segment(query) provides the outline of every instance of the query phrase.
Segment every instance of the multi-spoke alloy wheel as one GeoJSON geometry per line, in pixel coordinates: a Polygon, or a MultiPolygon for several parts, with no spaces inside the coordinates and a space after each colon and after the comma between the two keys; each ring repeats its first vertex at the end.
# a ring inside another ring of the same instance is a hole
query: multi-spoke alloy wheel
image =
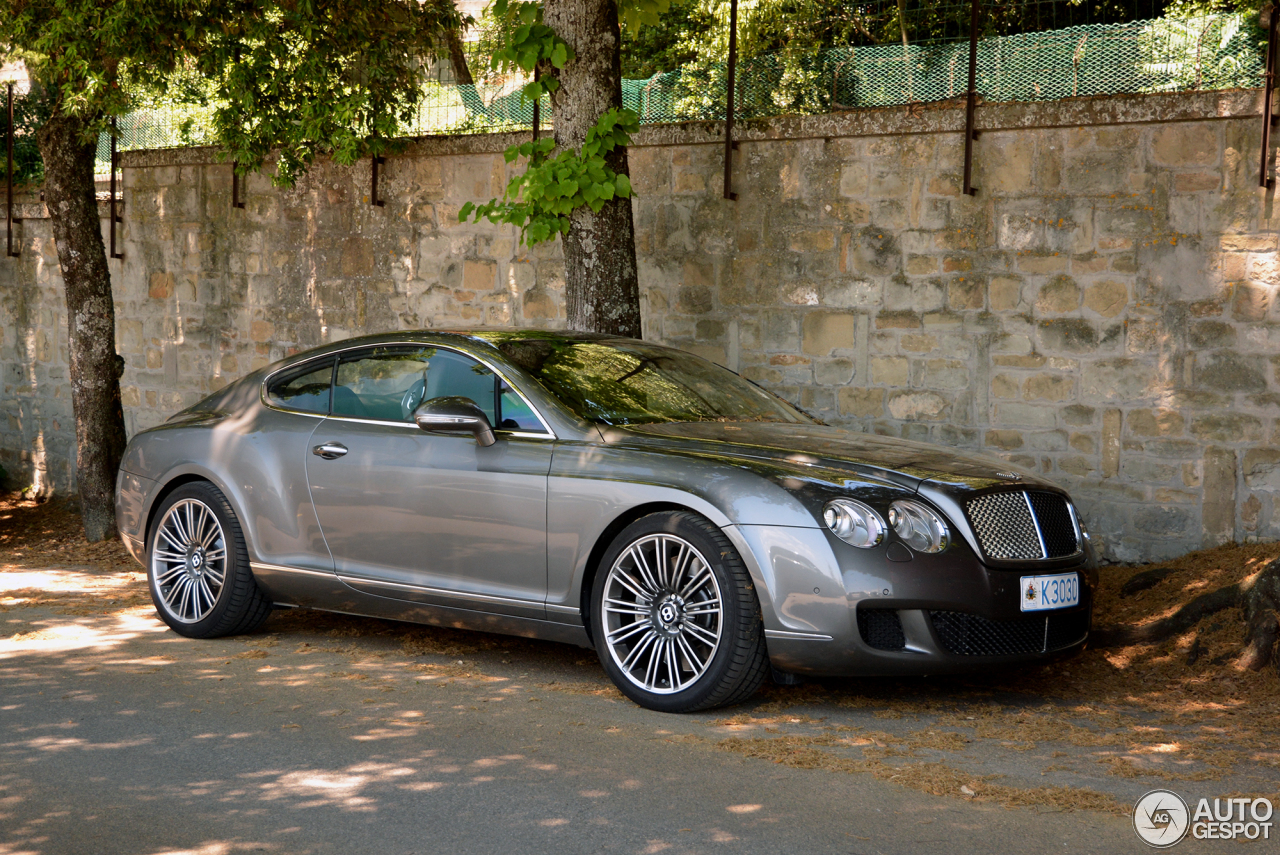
{"type": "Polygon", "coordinates": [[[271,605],[258,588],[250,572],[244,539],[235,515],[223,494],[208,482],[195,482],[178,487],[157,507],[149,533],[147,566],[152,597],[163,620],[175,631],[185,636],[206,638],[250,631],[261,623],[270,612],[271,605]]]}
{"type": "Polygon", "coordinates": [[[606,646],[625,677],[643,690],[667,695],[685,689],[705,674],[720,644],[722,631],[721,590],[703,555],[687,541],[670,534],[656,534],[636,540],[619,556],[607,574],[603,607],[606,646]]]}
{"type": "Polygon", "coordinates": [[[593,634],[602,663],[619,689],[638,704],[657,710],[683,712],[736,703],[754,693],[767,669],[758,604],[750,578],[738,555],[722,532],[707,520],[689,512],[660,512],[641,518],[622,531],[605,554],[593,587],[591,617],[593,634]]]}
{"type": "Polygon", "coordinates": [[[223,588],[227,559],[227,551],[224,533],[216,517],[207,505],[195,499],[183,499],[170,507],[161,520],[157,530],[158,541],[152,549],[151,570],[160,598],[160,605],[175,619],[188,625],[209,617],[223,588]]]}

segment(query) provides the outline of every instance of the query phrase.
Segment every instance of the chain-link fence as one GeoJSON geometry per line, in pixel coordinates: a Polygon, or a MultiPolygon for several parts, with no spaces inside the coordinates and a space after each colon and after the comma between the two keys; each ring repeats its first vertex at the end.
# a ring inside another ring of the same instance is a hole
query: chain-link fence
{"type": "MultiPolygon", "coordinates": [[[[977,92],[985,101],[1038,101],[1080,96],[1254,87],[1261,85],[1264,51],[1254,27],[1239,13],[1182,18],[1163,18],[1115,23],[1095,23],[1007,35],[987,35],[977,41],[977,92]]],[[[766,54],[738,61],[735,119],[742,120],[788,114],[810,114],[953,99],[966,94],[968,86],[968,22],[953,14],[944,26],[924,27],[925,21],[912,22],[923,37],[912,40],[903,24],[901,41],[863,37],[860,44],[831,47],[808,54],[766,54]]],[[[412,119],[401,127],[405,135],[482,133],[530,129],[534,105],[521,94],[522,80],[510,79],[467,85],[427,84],[412,119]]],[[[642,80],[623,80],[623,105],[637,112],[642,123],[725,119],[727,71],[724,62],[696,63],[642,80]]],[[[210,109],[179,105],[131,113],[118,122],[119,150],[210,144],[210,109]]],[[[109,139],[105,134],[98,149],[101,169],[107,171],[109,139]]],[[[544,128],[555,122],[550,103],[544,98],[540,111],[544,128]]],[[[891,12],[896,4],[879,4],[891,12]]]]}

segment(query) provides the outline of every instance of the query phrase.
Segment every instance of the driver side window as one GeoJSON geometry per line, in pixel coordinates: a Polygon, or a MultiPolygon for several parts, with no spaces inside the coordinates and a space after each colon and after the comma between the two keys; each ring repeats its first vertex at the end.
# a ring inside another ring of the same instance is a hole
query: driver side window
{"type": "Polygon", "coordinates": [[[442,396],[460,396],[472,400],[495,423],[495,376],[488,368],[470,358],[449,350],[431,347],[411,347],[397,346],[364,350],[346,357],[339,363],[333,391],[332,415],[383,421],[411,422],[413,410],[423,401],[442,396]]]}
{"type": "Polygon", "coordinates": [[[420,400],[431,362],[436,352],[435,348],[381,347],[346,357],[339,363],[333,392],[332,415],[383,421],[411,421],[412,411],[420,400]]]}

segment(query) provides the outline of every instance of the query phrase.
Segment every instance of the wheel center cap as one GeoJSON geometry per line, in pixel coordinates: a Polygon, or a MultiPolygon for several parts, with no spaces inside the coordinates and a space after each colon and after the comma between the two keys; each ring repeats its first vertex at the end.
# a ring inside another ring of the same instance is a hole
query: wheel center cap
{"type": "Polygon", "coordinates": [[[678,612],[674,604],[668,602],[661,606],[659,610],[659,619],[665,624],[670,624],[674,622],[678,616],[678,612]]]}
{"type": "Polygon", "coordinates": [[[201,576],[205,563],[205,557],[203,549],[197,548],[189,553],[187,560],[187,566],[189,573],[193,576],[201,576]]]}

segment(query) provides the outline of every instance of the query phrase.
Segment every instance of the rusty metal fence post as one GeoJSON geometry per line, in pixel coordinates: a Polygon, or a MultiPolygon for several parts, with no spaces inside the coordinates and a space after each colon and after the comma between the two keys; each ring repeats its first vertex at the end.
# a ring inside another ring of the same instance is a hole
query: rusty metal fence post
{"type": "Polygon", "coordinates": [[[973,144],[979,133],[974,129],[976,100],[977,44],[978,38],[979,0],[971,0],[971,17],[967,97],[966,102],[965,142],[963,182],[963,193],[972,196],[977,194],[978,189],[972,185],[972,168],[973,144]]]}
{"type": "Polygon", "coordinates": [[[1259,186],[1269,189],[1275,186],[1275,178],[1268,175],[1269,171],[1271,129],[1276,122],[1277,117],[1273,113],[1276,69],[1280,47],[1277,43],[1277,9],[1273,3],[1262,8],[1262,23],[1268,33],[1267,48],[1264,61],[1264,97],[1259,186]]]}
{"type": "Polygon", "coordinates": [[[7,89],[7,130],[6,134],[7,146],[6,198],[7,249],[5,254],[9,257],[17,257],[21,254],[13,250],[13,224],[22,222],[21,218],[13,217],[13,156],[14,114],[13,103],[14,83],[9,81],[7,89]]]}
{"type": "Polygon", "coordinates": [[[735,107],[735,92],[737,37],[737,0],[731,0],[730,18],[729,49],[727,68],[727,85],[724,170],[724,199],[737,200],[737,194],[733,192],[731,184],[733,152],[736,146],[733,140],[733,127],[735,107]]]}
{"type": "Polygon", "coordinates": [[[117,213],[117,185],[116,181],[118,160],[117,141],[117,118],[113,116],[111,122],[110,157],[109,244],[110,259],[123,259],[123,253],[117,252],[116,235],[116,227],[122,220],[117,213]]]}

